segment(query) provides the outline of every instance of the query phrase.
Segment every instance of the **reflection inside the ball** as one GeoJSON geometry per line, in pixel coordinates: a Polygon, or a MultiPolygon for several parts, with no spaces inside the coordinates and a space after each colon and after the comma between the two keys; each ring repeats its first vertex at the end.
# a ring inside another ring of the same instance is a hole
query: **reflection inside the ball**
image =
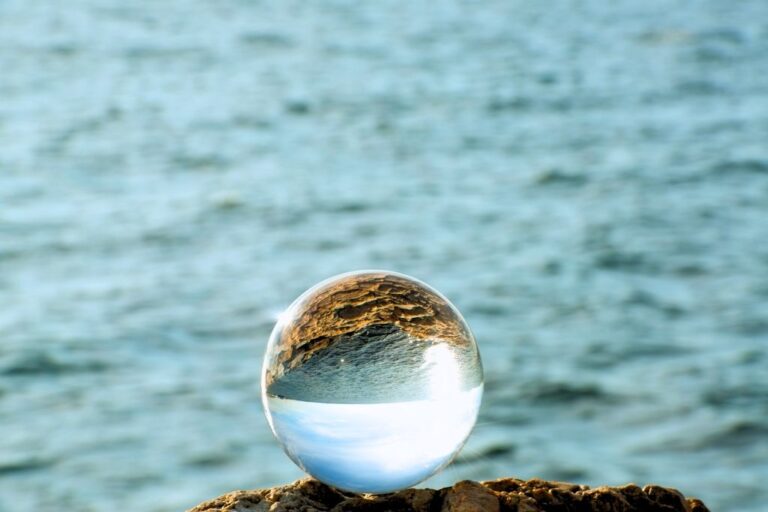
{"type": "Polygon", "coordinates": [[[422,481],[450,463],[468,437],[476,420],[483,390],[482,369],[475,341],[459,312],[442,295],[413,278],[390,272],[360,272],[337,276],[314,287],[298,298],[280,318],[269,341],[262,377],[263,402],[270,426],[290,458],[311,475],[333,486],[352,492],[384,493],[398,490],[422,481]]]}

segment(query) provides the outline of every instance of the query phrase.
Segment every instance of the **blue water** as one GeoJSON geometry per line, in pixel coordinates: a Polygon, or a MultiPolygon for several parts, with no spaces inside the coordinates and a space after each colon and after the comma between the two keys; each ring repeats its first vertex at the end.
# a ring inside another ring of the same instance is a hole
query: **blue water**
{"type": "Polygon", "coordinates": [[[0,0],[0,509],[178,511],[229,490],[281,484],[301,475],[273,439],[259,405],[258,377],[262,352],[278,312],[308,286],[337,273],[359,268],[394,269],[427,281],[457,305],[478,337],[487,377],[479,424],[457,463],[425,485],[506,475],[563,479],[587,484],[656,483],[677,487],[721,511],[762,511],[768,498],[768,159],[768,3],[715,1],[447,2],[157,2],[0,0]]]}

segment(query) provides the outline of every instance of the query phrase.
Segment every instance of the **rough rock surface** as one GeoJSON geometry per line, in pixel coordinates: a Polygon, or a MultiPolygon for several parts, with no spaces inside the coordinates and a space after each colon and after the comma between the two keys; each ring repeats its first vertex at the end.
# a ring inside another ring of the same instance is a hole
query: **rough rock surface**
{"type": "Polygon", "coordinates": [[[342,335],[353,333],[371,325],[395,325],[414,339],[437,339],[458,346],[464,346],[472,336],[466,325],[459,318],[450,304],[442,297],[428,288],[421,287],[398,275],[385,272],[368,272],[349,276],[321,287],[303,299],[296,321],[282,328],[282,351],[273,355],[276,359],[275,371],[268,373],[266,380],[267,387],[285,372],[303,363],[315,353],[327,347],[342,335]]]}
{"type": "Polygon", "coordinates": [[[360,495],[343,493],[311,478],[306,478],[284,486],[268,489],[232,492],[194,507],[188,512],[230,512],[331,511],[335,512],[352,511],[376,512],[395,511],[438,512],[682,512],[708,512],[707,508],[699,499],[685,498],[678,490],[652,485],[641,488],[632,484],[619,487],[602,487],[592,488],[582,485],[533,479],[526,481],[510,478],[484,482],[462,481],[449,488],[439,489],[408,489],[387,495],[360,495]]]}

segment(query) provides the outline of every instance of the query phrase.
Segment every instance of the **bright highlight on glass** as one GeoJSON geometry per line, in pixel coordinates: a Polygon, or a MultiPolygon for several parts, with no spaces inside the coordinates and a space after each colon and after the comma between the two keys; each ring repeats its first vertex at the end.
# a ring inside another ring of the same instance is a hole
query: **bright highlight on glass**
{"type": "Polygon", "coordinates": [[[475,423],[483,391],[482,367],[475,340],[457,309],[435,290],[414,278],[387,271],[363,271],[339,275],[316,285],[300,296],[280,317],[269,340],[262,373],[262,398],[269,425],[291,459],[306,472],[329,485],[351,492],[386,493],[415,485],[447,466],[462,447],[475,423]]]}

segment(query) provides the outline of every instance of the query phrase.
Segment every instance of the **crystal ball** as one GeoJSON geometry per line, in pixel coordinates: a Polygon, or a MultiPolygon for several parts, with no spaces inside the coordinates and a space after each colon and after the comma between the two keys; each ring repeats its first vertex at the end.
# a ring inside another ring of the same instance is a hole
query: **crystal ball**
{"type": "Polygon", "coordinates": [[[262,373],[262,399],[268,423],[287,454],[298,466],[318,480],[345,491],[365,493],[388,493],[417,484],[447,466],[461,449],[476,422],[483,390],[483,372],[478,349],[471,331],[457,309],[437,291],[417,279],[389,271],[359,271],[332,277],[307,290],[281,315],[269,338],[262,373]]]}

